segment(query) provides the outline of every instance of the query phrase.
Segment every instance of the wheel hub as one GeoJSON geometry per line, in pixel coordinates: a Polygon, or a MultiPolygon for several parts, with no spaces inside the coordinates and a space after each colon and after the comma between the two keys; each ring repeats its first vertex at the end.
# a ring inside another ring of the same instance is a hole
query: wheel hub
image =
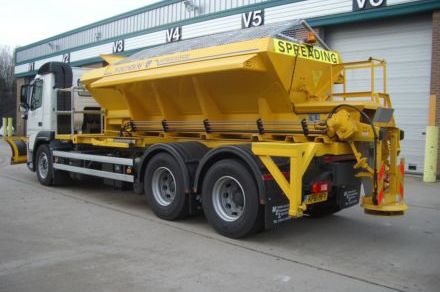
{"type": "Polygon", "coordinates": [[[152,183],[152,191],[155,199],[160,205],[164,206],[168,206],[172,203],[175,198],[176,194],[176,181],[174,176],[170,169],[164,167],[160,167],[155,170],[153,174],[152,183]]]}
{"type": "Polygon", "coordinates": [[[245,205],[245,201],[244,190],[239,181],[232,177],[228,176],[225,176],[218,179],[214,185],[212,196],[214,209],[219,217],[226,221],[231,222],[238,220],[242,215],[244,211],[245,205]]]}
{"type": "Polygon", "coordinates": [[[48,157],[46,153],[41,153],[39,158],[38,161],[38,170],[41,177],[41,178],[46,179],[48,174],[49,168],[49,161],[48,157]]]}

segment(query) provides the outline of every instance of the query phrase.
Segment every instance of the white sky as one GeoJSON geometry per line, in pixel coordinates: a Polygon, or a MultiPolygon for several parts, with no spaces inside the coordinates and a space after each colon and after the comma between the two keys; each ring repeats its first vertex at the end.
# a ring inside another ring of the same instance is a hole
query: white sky
{"type": "Polygon", "coordinates": [[[100,20],[157,2],[162,0],[58,0],[0,0],[0,45],[7,45],[12,48],[29,44],[100,20]]]}

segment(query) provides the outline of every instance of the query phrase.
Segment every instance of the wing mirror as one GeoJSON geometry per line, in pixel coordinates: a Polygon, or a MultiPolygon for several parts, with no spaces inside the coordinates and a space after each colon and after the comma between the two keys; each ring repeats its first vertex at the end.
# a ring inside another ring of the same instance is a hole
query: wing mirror
{"type": "Polygon", "coordinates": [[[21,86],[20,93],[20,100],[19,111],[22,113],[26,113],[29,109],[28,98],[30,91],[31,86],[28,84],[26,85],[21,86]]]}

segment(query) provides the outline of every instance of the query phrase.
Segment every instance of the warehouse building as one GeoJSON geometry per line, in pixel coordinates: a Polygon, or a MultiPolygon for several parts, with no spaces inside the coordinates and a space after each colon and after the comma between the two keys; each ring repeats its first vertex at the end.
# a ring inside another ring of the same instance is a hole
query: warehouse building
{"type": "MultiPolygon", "coordinates": [[[[386,59],[388,63],[388,79],[387,88],[392,98],[398,125],[405,130],[405,139],[402,144],[403,154],[407,162],[407,170],[416,173],[423,173],[425,138],[425,134],[430,108],[429,103],[431,94],[440,99],[440,0],[165,0],[160,2],[73,30],[17,49],[15,73],[17,78],[18,88],[33,77],[40,66],[49,61],[58,61],[67,62],[74,66],[103,66],[99,54],[118,54],[129,55],[142,49],[205,35],[296,19],[305,19],[316,28],[331,48],[340,52],[344,61],[365,60],[371,56],[386,59]]],[[[355,81],[362,82],[363,76],[353,76],[355,81]]],[[[23,121],[18,120],[18,128],[23,131],[23,121]]],[[[437,114],[437,126],[440,120],[437,114]]],[[[436,101],[439,108],[440,101],[436,101]]]]}

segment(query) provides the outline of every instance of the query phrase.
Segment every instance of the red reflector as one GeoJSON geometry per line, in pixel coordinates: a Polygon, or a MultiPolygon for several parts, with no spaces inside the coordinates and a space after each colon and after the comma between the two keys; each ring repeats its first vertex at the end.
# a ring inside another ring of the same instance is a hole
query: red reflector
{"type": "Polygon", "coordinates": [[[313,183],[311,189],[312,193],[328,192],[329,190],[329,183],[327,182],[315,182],[317,183],[313,183]]]}
{"type": "Polygon", "coordinates": [[[320,191],[320,184],[318,183],[314,183],[312,186],[312,193],[319,193],[320,191]]]}
{"type": "Polygon", "coordinates": [[[400,162],[400,171],[401,175],[400,186],[400,195],[403,200],[404,197],[404,188],[403,183],[405,172],[405,167],[404,162],[402,159],[400,162]]]}
{"type": "Polygon", "coordinates": [[[384,171],[385,171],[384,165],[383,164],[379,171],[378,176],[378,181],[381,181],[384,175],[384,171]]]}
{"type": "MultiPolygon", "coordinates": [[[[263,174],[262,177],[263,181],[267,181],[274,180],[274,177],[269,173],[265,174],[263,174]]],[[[288,179],[290,174],[289,172],[282,172],[283,176],[288,179]]]]}
{"type": "Polygon", "coordinates": [[[325,163],[331,163],[335,162],[351,160],[355,160],[356,159],[355,156],[350,154],[351,155],[336,155],[338,156],[328,155],[324,156],[323,159],[325,163]]]}
{"type": "Polygon", "coordinates": [[[272,180],[274,179],[272,175],[270,174],[263,174],[262,177],[263,181],[267,181],[272,180]]]}
{"type": "Polygon", "coordinates": [[[378,205],[381,205],[382,203],[384,192],[383,188],[379,193],[378,196],[378,205]]]}

